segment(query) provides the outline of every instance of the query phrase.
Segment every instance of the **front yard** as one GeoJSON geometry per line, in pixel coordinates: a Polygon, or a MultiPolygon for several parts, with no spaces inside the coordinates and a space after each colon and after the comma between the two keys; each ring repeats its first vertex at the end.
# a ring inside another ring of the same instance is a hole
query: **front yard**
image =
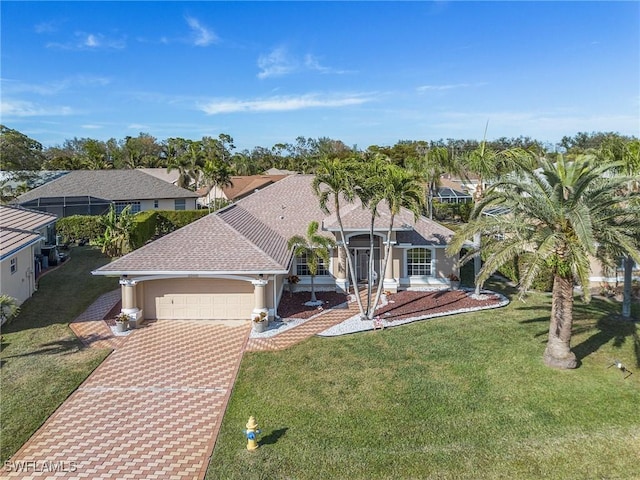
{"type": "Polygon", "coordinates": [[[0,462],[7,460],[104,359],[109,350],[85,349],[67,325],[82,312],[101,294],[118,288],[118,279],[92,276],[88,272],[110,261],[97,250],[89,246],[72,248],[69,260],[56,269],[41,277],[38,291],[22,305],[21,314],[10,324],[2,327],[2,340],[0,357],[2,382],[0,408],[1,427],[0,434],[0,462]]]}
{"type": "Polygon", "coordinates": [[[589,305],[576,302],[574,348],[583,365],[575,371],[556,371],[544,366],[541,359],[547,336],[550,306],[550,295],[534,294],[523,303],[513,298],[509,307],[430,320],[381,331],[331,338],[313,338],[286,351],[246,353],[222,426],[206,479],[233,478],[298,479],[496,479],[500,478],[539,479],[637,478],[640,447],[640,342],[638,325],[617,319],[620,305],[596,299],[589,305]],[[248,453],[243,430],[250,415],[254,415],[262,431],[260,449],[248,453]],[[625,380],[621,371],[611,365],[616,358],[636,373],[625,380]]]}

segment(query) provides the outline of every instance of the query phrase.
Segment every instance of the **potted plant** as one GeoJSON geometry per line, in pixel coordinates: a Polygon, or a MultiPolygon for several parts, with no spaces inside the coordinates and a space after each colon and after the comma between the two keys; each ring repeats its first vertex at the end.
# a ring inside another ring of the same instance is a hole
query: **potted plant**
{"type": "Polygon", "coordinates": [[[253,329],[256,333],[261,333],[265,331],[268,324],[267,312],[261,312],[257,314],[252,315],[253,329]]]}
{"type": "Polygon", "coordinates": [[[289,286],[289,291],[290,295],[293,293],[294,289],[294,285],[296,285],[300,280],[298,276],[292,274],[287,277],[287,282],[289,286]]]}
{"type": "Polygon", "coordinates": [[[116,324],[116,332],[121,333],[126,331],[128,327],[129,320],[129,316],[125,313],[121,313],[116,316],[115,320],[116,324]]]}
{"type": "Polygon", "coordinates": [[[458,290],[460,286],[460,278],[456,275],[452,273],[450,274],[449,274],[447,278],[449,279],[451,289],[454,290],[458,290]]]}

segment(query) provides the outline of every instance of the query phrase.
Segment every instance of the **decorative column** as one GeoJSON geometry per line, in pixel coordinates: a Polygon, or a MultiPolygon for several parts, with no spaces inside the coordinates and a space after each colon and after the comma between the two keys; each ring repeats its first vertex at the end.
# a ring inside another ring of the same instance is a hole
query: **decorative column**
{"type": "Polygon", "coordinates": [[[389,257],[388,261],[385,257],[386,266],[385,270],[384,275],[383,287],[385,291],[389,291],[395,294],[398,290],[398,283],[394,277],[393,262],[393,246],[397,243],[394,241],[389,241],[385,242],[385,247],[389,242],[391,245],[389,252],[389,257]]]}
{"type": "Polygon", "coordinates": [[[121,312],[129,316],[129,323],[131,327],[135,328],[137,321],[141,318],[142,314],[141,310],[137,308],[136,291],[136,287],[137,281],[123,277],[120,279],[122,304],[121,312]]]}
{"type": "Polygon", "coordinates": [[[252,311],[252,317],[255,315],[259,315],[264,312],[268,314],[268,309],[266,306],[266,286],[269,282],[266,280],[261,279],[257,280],[253,280],[252,283],[254,286],[254,308],[252,311]]]}
{"type": "Polygon", "coordinates": [[[336,278],[336,292],[343,293],[348,292],[349,284],[347,276],[347,264],[344,245],[342,241],[337,243],[338,255],[338,262],[336,278]]]}

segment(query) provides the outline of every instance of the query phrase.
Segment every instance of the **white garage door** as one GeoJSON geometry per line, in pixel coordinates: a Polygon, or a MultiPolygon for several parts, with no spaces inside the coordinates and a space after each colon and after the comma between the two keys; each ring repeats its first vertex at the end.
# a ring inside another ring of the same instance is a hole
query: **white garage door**
{"type": "Polygon", "coordinates": [[[233,320],[238,319],[249,320],[255,301],[252,284],[248,282],[222,279],[165,279],[144,282],[144,317],[160,319],[214,319],[233,320]]]}
{"type": "Polygon", "coordinates": [[[160,297],[156,297],[156,311],[158,319],[249,319],[253,305],[254,295],[237,293],[231,294],[166,294],[160,297]]]}

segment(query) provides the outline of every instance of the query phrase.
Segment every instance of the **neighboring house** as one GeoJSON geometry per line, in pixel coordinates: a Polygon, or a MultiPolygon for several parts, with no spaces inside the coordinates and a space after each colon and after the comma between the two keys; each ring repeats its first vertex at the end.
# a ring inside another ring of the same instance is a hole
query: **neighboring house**
{"type": "Polygon", "coordinates": [[[36,289],[36,278],[39,272],[39,264],[35,258],[40,255],[42,247],[47,239],[53,236],[53,226],[57,218],[55,215],[26,209],[18,207],[0,206],[0,243],[1,293],[16,298],[20,304],[31,296],[36,289]]]}
{"type": "Polygon", "coordinates": [[[465,188],[462,181],[442,177],[440,180],[440,184],[438,191],[434,197],[434,200],[444,203],[469,203],[473,202],[473,196],[465,188]]]}
{"type": "Polygon", "coordinates": [[[169,172],[167,168],[138,168],[136,169],[153,176],[159,179],[175,185],[177,184],[180,174],[178,169],[173,169],[169,172]]]}
{"type": "Polygon", "coordinates": [[[132,212],[151,210],[192,210],[196,208],[196,194],[188,190],[178,187],[139,170],[76,170],[32,190],[16,198],[11,203],[41,211],[50,212],[62,217],[79,214],[84,215],[96,215],[104,213],[112,203],[119,212],[128,205],[132,205],[132,212]]]}
{"type": "Polygon", "coordinates": [[[229,202],[234,202],[251,194],[288,176],[288,174],[283,174],[279,175],[262,175],[240,176],[231,176],[232,185],[220,188],[212,187],[204,187],[198,190],[198,204],[206,208],[215,198],[225,200],[229,202]]]}
{"type": "MultiPolygon", "coordinates": [[[[304,234],[311,220],[318,220],[325,235],[341,240],[334,214],[324,214],[312,189],[313,175],[291,175],[227,207],[190,224],[92,272],[96,275],[119,276],[122,287],[123,311],[144,319],[248,319],[254,313],[268,312],[270,316],[277,315],[277,305],[289,275],[294,274],[301,277],[296,289],[309,289],[310,277],[305,258],[294,258],[286,243],[291,236],[304,234]]],[[[345,204],[341,210],[349,252],[353,258],[358,280],[368,282],[368,261],[370,253],[374,255],[375,280],[381,279],[386,290],[394,290],[421,287],[448,288],[448,274],[457,273],[456,259],[446,255],[445,248],[453,235],[452,231],[422,216],[415,220],[413,214],[404,209],[397,215],[391,238],[387,238],[389,211],[381,205],[379,218],[375,222],[374,250],[370,252],[368,231],[370,222],[369,213],[359,203],[345,204]],[[386,241],[392,244],[391,258],[386,271],[382,271],[386,241]]],[[[347,263],[340,248],[333,249],[330,263],[321,267],[315,281],[318,289],[343,291],[348,288],[347,263]]]]}

